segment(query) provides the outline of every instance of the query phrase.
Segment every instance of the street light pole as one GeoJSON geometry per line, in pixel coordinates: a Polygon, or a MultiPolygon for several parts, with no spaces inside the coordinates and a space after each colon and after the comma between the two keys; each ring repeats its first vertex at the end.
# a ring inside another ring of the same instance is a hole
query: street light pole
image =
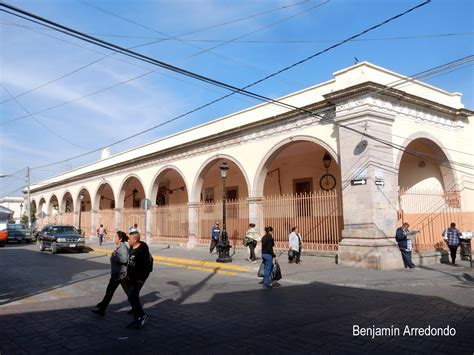
{"type": "Polygon", "coordinates": [[[224,160],[220,168],[221,176],[223,180],[223,228],[221,233],[221,237],[217,246],[219,252],[219,256],[217,262],[225,263],[232,262],[232,258],[230,256],[229,252],[230,246],[226,229],[226,198],[227,200],[226,191],[226,186],[225,182],[229,168],[224,160]]]}
{"type": "Polygon", "coordinates": [[[79,201],[80,199],[79,208],[79,230],[82,235],[81,222],[81,215],[83,202],[84,196],[84,191],[81,191],[79,195],[79,201]]]}
{"type": "Polygon", "coordinates": [[[28,218],[28,229],[31,229],[31,208],[30,189],[30,169],[28,166],[27,169],[26,179],[27,185],[27,200],[28,218]]]}

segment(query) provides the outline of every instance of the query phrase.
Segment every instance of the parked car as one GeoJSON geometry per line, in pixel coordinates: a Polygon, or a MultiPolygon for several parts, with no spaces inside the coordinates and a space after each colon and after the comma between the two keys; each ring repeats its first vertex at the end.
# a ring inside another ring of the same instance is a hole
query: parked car
{"type": "Polygon", "coordinates": [[[8,238],[7,225],[6,223],[0,223],[0,247],[4,247],[7,242],[8,238]]]}
{"type": "Polygon", "coordinates": [[[55,254],[64,250],[75,250],[81,252],[85,249],[85,240],[74,226],[68,225],[47,225],[38,233],[39,247],[40,251],[44,251],[46,248],[50,249],[52,254],[55,254]]]}
{"type": "Polygon", "coordinates": [[[15,242],[20,243],[24,241],[28,243],[32,241],[31,231],[29,230],[25,224],[7,224],[7,242],[12,242],[17,241],[15,242]]]}

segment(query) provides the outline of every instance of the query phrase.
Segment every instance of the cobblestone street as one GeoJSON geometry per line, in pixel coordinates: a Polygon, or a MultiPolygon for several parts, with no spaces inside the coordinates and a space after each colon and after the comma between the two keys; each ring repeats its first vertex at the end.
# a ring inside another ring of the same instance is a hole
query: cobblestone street
{"type": "Polygon", "coordinates": [[[156,258],[154,271],[142,291],[142,299],[151,318],[142,330],[124,329],[130,319],[128,302],[119,288],[105,318],[99,318],[89,311],[103,296],[109,273],[108,257],[102,256],[110,245],[89,253],[52,255],[38,252],[36,246],[7,246],[0,254],[0,266],[7,271],[1,274],[0,313],[3,326],[0,347],[1,355],[29,353],[116,353],[220,353],[224,352],[241,353],[379,352],[472,353],[474,346],[474,296],[473,292],[474,280],[472,270],[464,266],[456,268],[448,265],[439,265],[410,272],[401,271],[383,272],[338,267],[330,258],[306,257],[302,266],[289,265],[281,258],[283,273],[282,287],[269,290],[261,289],[254,271],[258,265],[246,263],[244,252],[238,252],[228,270],[212,268],[214,257],[199,249],[192,251],[180,249],[152,249],[156,258]],[[367,328],[378,327],[451,327],[457,329],[454,337],[353,337],[353,325],[367,328]],[[192,260],[201,262],[202,270],[186,268],[192,260]],[[161,258],[173,258],[175,264],[163,262],[161,258]]]}

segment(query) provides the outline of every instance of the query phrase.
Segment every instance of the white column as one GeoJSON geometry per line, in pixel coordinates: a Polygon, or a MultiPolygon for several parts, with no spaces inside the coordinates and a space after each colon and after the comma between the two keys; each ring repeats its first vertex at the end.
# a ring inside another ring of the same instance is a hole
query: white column
{"type": "Polygon", "coordinates": [[[197,244],[199,237],[200,237],[199,232],[199,212],[200,202],[188,202],[188,233],[189,237],[188,239],[187,248],[194,248],[197,244]]]}
{"type": "Polygon", "coordinates": [[[91,236],[95,236],[96,235],[96,231],[98,226],[97,225],[97,210],[91,210],[91,217],[90,230],[90,234],[91,236]]]}
{"type": "Polygon", "coordinates": [[[150,245],[152,238],[153,221],[152,208],[151,210],[150,208],[145,211],[145,240],[148,245],[150,245]]]}
{"type": "MultiPolygon", "coordinates": [[[[120,208],[116,208],[114,209],[115,213],[115,230],[117,231],[121,230],[121,210],[120,208]]],[[[126,233],[129,231],[123,231],[126,233]]]]}

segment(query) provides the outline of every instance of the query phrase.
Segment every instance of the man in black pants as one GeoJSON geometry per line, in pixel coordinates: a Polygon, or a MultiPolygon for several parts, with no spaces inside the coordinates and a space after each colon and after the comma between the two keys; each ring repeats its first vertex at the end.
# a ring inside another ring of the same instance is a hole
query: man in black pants
{"type": "Polygon", "coordinates": [[[455,223],[451,223],[449,228],[445,228],[447,229],[442,233],[442,235],[445,239],[448,246],[450,250],[451,255],[452,265],[458,265],[455,263],[456,259],[457,249],[459,245],[460,241],[459,237],[460,238],[462,234],[457,228],[456,230],[456,225],[455,223]]]}
{"type": "Polygon", "coordinates": [[[417,266],[412,262],[412,253],[411,240],[408,239],[407,235],[410,233],[408,229],[410,224],[404,222],[401,228],[400,226],[396,231],[396,240],[402,255],[403,262],[406,269],[413,269],[417,266]]]}
{"type": "Polygon", "coordinates": [[[149,275],[151,271],[151,256],[147,244],[141,241],[140,240],[140,235],[138,231],[132,231],[129,236],[129,241],[130,249],[128,266],[127,271],[127,286],[128,300],[132,307],[132,312],[134,315],[134,321],[129,324],[126,328],[134,327],[141,328],[150,316],[145,314],[140,303],[139,295],[140,291],[149,275]]]}

